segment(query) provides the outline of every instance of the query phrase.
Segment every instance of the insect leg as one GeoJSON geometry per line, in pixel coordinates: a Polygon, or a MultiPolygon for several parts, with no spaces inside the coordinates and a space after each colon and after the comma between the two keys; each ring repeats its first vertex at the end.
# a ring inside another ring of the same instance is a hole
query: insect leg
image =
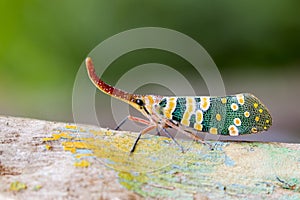
{"type": "Polygon", "coordinates": [[[150,125],[150,122],[146,120],[136,117],[130,116],[130,115],[128,116],[122,120],[119,124],[115,129],[116,130],[118,130],[128,119],[132,121],[138,122],[143,124],[150,125]]]}
{"type": "Polygon", "coordinates": [[[165,120],[165,123],[172,128],[173,128],[178,131],[184,134],[197,141],[202,141],[200,142],[204,143],[202,139],[200,137],[193,133],[188,131],[186,131],[177,125],[172,123],[171,121],[167,120],[165,120]]]}
{"type": "Polygon", "coordinates": [[[161,136],[161,134],[157,126],[156,131],[158,136],[161,136]]]}
{"type": "Polygon", "coordinates": [[[118,130],[128,119],[129,116],[128,116],[122,120],[117,126],[114,130],[118,130]]]}
{"type": "Polygon", "coordinates": [[[130,151],[130,153],[133,153],[141,136],[141,135],[145,134],[150,131],[157,127],[157,125],[155,124],[153,125],[151,125],[147,127],[140,132],[133,145],[130,151]]]}
{"type": "Polygon", "coordinates": [[[194,133],[186,130],[183,128],[175,124],[168,120],[165,120],[165,123],[172,128],[175,128],[173,129],[177,130],[182,133],[188,136],[194,140],[203,144],[204,145],[208,145],[211,150],[213,150],[213,149],[212,145],[206,142],[200,137],[194,133]]]}
{"type": "Polygon", "coordinates": [[[165,134],[172,139],[175,143],[176,144],[181,148],[182,153],[184,153],[184,149],[175,139],[165,128],[163,128],[161,129],[165,132],[163,133],[167,133],[165,134]]]}

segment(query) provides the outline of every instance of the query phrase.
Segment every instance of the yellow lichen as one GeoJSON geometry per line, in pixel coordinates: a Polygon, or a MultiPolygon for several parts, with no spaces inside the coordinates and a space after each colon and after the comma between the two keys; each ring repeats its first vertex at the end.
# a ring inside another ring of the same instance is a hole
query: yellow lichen
{"type": "Polygon", "coordinates": [[[54,148],[50,145],[46,144],[45,146],[46,150],[52,150],[54,148]]]}
{"type": "Polygon", "coordinates": [[[77,141],[73,142],[62,142],[62,144],[64,147],[68,147],[71,148],[71,147],[83,149],[87,147],[86,143],[85,143],[81,141],[77,141]]]}
{"type": "MultiPolygon", "coordinates": [[[[84,159],[91,156],[100,159],[102,159],[105,164],[111,167],[116,168],[120,171],[141,171],[157,169],[163,166],[167,163],[173,162],[174,158],[182,155],[177,146],[172,142],[170,138],[147,135],[143,136],[139,142],[133,154],[130,154],[130,150],[138,134],[125,133],[117,134],[113,131],[105,129],[101,130],[84,130],[81,132],[76,131],[76,137],[74,137],[74,131],[62,129],[64,130],[56,130],[51,139],[58,138],[57,140],[60,140],[64,150],[73,153],[76,159],[84,159]],[[167,150],[173,153],[171,157],[164,154],[167,150]],[[159,162],[153,162],[153,160],[159,160],[159,162]],[[87,134],[85,133],[91,133],[94,135],[87,134]],[[149,163],[145,167],[145,163],[149,163]]],[[[79,161],[73,165],[83,167],[87,164],[87,161],[79,161]]]]}
{"type": "Polygon", "coordinates": [[[56,139],[52,137],[53,138],[43,138],[42,141],[48,142],[46,141],[51,141],[58,140],[56,139]]]}
{"type": "Polygon", "coordinates": [[[33,190],[36,191],[40,190],[42,187],[41,185],[37,185],[35,186],[34,186],[33,190]]]}
{"type": "Polygon", "coordinates": [[[75,153],[76,152],[76,148],[72,147],[67,147],[65,146],[63,147],[64,151],[70,151],[71,153],[75,153]]]}
{"type": "Polygon", "coordinates": [[[68,134],[69,133],[63,132],[59,134],[60,138],[72,139],[73,137],[68,134]]]}
{"type": "Polygon", "coordinates": [[[13,191],[19,191],[25,189],[27,189],[27,185],[24,183],[17,181],[13,182],[10,184],[10,190],[13,191]]]}
{"type": "Polygon", "coordinates": [[[77,129],[77,126],[73,125],[72,125],[66,125],[65,127],[68,129],[74,129],[72,130],[77,129]]]}
{"type": "Polygon", "coordinates": [[[89,162],[85,160],[80,160],[82,161],[76,162],[75,161],[74,166],[77,167],[89,167],[90,165],[90,163],[89,162]]]}
{"type": "Polygon", "coordinates": [[[123,179],[124,179],[128,181],[132,181],[134,178],[132,174],[128,172],[119,172],[118,176],[123,179]]]}
{"type": "Polygon", "coordinates": [[[93,156],[93,154],[78,154],[74,157],[77,158],[79,158],[77,159],[84,157],[93,156]]]}

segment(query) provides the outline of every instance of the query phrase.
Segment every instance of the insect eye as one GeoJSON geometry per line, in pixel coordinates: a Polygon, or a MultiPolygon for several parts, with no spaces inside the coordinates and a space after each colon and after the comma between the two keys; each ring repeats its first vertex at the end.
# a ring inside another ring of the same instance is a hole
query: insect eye
{"type": "Polygon", "coordinates": [[[143,106],[144,104],[144,102],[140,99],[136,99],[135,103],[139,105],[139,106],[143,106]]]}

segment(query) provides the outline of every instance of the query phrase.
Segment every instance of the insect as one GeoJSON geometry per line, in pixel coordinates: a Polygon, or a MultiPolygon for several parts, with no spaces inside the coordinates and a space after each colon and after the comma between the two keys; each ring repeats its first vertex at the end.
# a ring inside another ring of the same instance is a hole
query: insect
{"type": "Polygon", "coordinates": [[[86,60],[86,65],[89,77],[95,86],[104,93],[127,103],[142,113],[148,120],[131,116],[126,117],[119,125],[116,129],[120,128],[125,121],[129,119],[146,125],[146,127],[140,131],[130,151],[133,153],[141,136],[155,129],[161,130],[174,140],[173,141],[183,149],[167,130],[169,128],[174,129],[188,136],[197,141],[205,143],[201,137],[197,135],[197,132],[201,132],[213,134],[235,136],[256,133],[268,130],[272,124],[272,118],[268,110],[257,97],[249,93],[245,93],[221,97],[217,96],[213,97],[209,96],[183,96],[181,97],[173,96],[144,95],[132,94],[109,85],[100,79],[96,74],[92,59],[88,57],[86,60]]]}

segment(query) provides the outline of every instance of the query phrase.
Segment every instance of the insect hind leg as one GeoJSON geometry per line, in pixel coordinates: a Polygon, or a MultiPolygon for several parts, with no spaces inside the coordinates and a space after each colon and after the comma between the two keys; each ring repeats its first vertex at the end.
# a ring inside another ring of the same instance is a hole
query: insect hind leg
{"type": "Polygon", "coordinates": [[[161,136],[161,134],[158,128],[159,127],[156,128],[157,136],[161,136]]]}
{"type": "Polygon", "coordinates": [[[162,128],[163,132],[174,141],[174,143],[180,147],[183,154],[185,152],[183,146],[179,144],[175,138],[165,129],[167,128],[162,128]]]}
{"type": "Polygon", "coordinates": [[[205,140],[193,132],[191,131],[185,130],[184,128],[177,124],[175,124],[171,121],[169,120],[165,120],[165,124],[169,126],[171,128],[173,128],[178,131],[184,134],[193,139],[193,140],[198,142],[204,145],[208,145],[211,150],[214,148],[208,143],[204,141],[205,140]]]}

